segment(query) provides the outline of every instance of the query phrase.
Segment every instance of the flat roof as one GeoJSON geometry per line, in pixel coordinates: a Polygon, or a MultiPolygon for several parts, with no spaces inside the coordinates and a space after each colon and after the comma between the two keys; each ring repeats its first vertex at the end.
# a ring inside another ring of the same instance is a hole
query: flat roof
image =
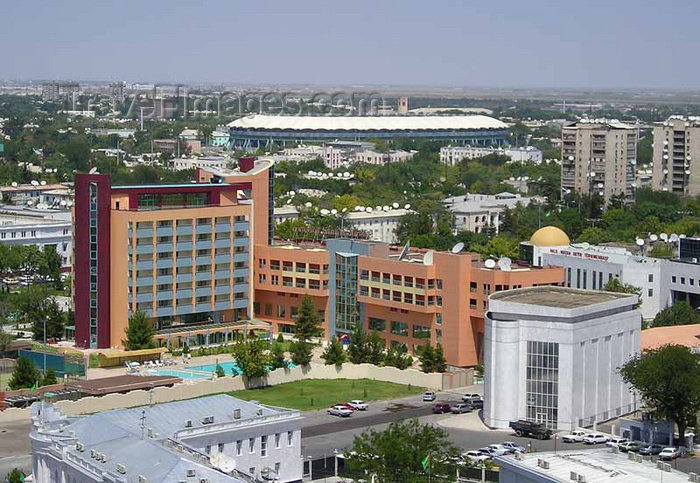
{"type": "Polygon", "coordinates": [[[682,325],[661,327],[657,327],[646,329],[641,332],[641,342],[642,350],[651,350],[669,344],[682,345],[688,347],[700,347],[700,324],[689,324],[687,325],[682,325]]]}
{"type": "Polygon", "coordinates": [[[370,131],[383,130],[395,131],[408,130],[456,130],[507,129],[507,125],[498,119],[482,115],[440,116],[279,116],[257,114],[238,119],[228,124],[228,128],[235,129],[297,130],[301,131],[314,130],[370,131]]]}
{"type": "Polygon", "coordinates": [[[91,395],[101,395],[119,392],[148,389],[154,387],[167,386],[182,382],[180,378],[172,376],[149,376],[127,375],[118,376],[88,380],[78,380],[67,384],[67,387],[78,390],[83,393],[91,395]]]}
{"type": "Polygon", "coordinates": [[[570,309],[590,306],[621,299],[635,297],[631,294],[575,289],[563,287],[547,286],[540,286],[495,293],[489,297],[497,301],[570,309]]]}
{"type": "Polygon", "coordinates": [[[657,467],[655,462],[647,461],[638,462],[628,459],[628,454],[622,453],[614,453],[610,447],[588,450],[576,450],[568,451],[524,453],[520,461],[513,456],[503,456],[496,459],[502,470],[516,471],[521,470],[523,474],[534,473],[548,478],[547,481],[571,482],[571,472],[584,476],[586,483],[639,483],[650,482],[679,483],[688,481],[688,475],[673,469],[661,472],[657,467]],[[545,469],[538,466],[538,460],[546,460],[549,464],[549,468],[545,469]]]}

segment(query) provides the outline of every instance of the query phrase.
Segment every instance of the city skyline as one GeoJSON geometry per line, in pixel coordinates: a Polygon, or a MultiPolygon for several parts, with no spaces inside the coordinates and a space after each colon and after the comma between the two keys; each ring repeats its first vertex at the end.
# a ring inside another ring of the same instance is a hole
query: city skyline
{"type": "Polygon", "coordinates": [[[2,77],[9,79],[45,79],[118,80],[181,83],[383,85],[609,89],[691,89],[700,87],[697,66],[687,60],[700,46],[700,41],[690,34],[697,15],[691,4],[638,2],[610,5],[599,2],[553,8],[543,1],[521,5],[515,2],[476,6],[441,2],[427,9],[416,2],[353,3],[352,9],[310,1],[293,7],[270,1],[248,6],[215,3],[206,8],[151,2],[147,4],[93,4],[80,1],[69,4],[43,5],[39,16],[25,5],[15,4],[6,7],[7,18],[13,18],[0,35],[7,59],[2,77]]]}

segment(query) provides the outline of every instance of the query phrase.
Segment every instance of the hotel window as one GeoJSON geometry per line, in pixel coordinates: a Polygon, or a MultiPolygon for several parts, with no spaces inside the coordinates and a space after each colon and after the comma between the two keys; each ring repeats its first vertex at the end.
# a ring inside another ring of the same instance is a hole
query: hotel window
{"type": "Polygon", "coordinates": [[[198,233],[197,236],[196,240],[199,242],[202,241],[207,241],[211,240],[211,234],[209,233],[198,233]]]}
{"type": "Polygon", "coordinates": [[[425,280],[421,278],[416,278],[416,280],[415,287],[418,289],[423,289],[425,286],[425,280]]]}
{"type": "Polygon", "coordinates": [[[470,292],[476,292],[477,290],[477,283],[475,282],[470,282],[470,292]]]}
{"type": "Polygon", "coordinates": [[[434,289],[435,287],[435,280],[433,279],[428,279],[428,289],[434,289]]]}
{"type": "Polygon", "coordinates": [[[255,451],[254,446],[255,442],[255,438],[249,438],[249,452],[250,454],[254,454],[255,451]]]}
{"type": "Polygon", "coordinates": [[[265,435],[261,437],[261,457],[266,457],[267,455],[267,443],[268,437],[269,436],[265,435]]]}
{"type": "Polygon", "coordinates": [[[360,286],[360,296],[368,296],[369,294],[369,288],[366,286],[360,286]]]}
{"type": "Polygon", "coordinates": [[[672,283],[676,283],[676,280],[677,282],[676,276],[672,276],[671,279],[672,277],[672,283]]]}
{"type": "Polygon", "coordinates": [[[297,262],[296,265],[296,271],[300,273],[306,273],[306,263],[297,262]]]}
{"type": "Polygon", "coordinates": [[[301,278],[297,278],[295,282],[295,284],[296,288],[306,288],[306,279],[301,278]]]}
{"type": "Polygon", "coordinates": [[[271,316],[272,314],[272,304],[266,302],[264,310],[264,314],[267,316],[271,316]]]}
{"type": "Polygon", "coordinates": [[[403,322],[397,321],[392,321],[391,324],[391,333],[395,335],[408,336],[408,324],[403,322]]]}
{"type": "Polygon", "coordinates": [[[391,282],[391,275],[386,273],[383,273],[382,276],[382,283],[386,284],[390,284],[391,282]]]}
{"type": "Polygon", "coordinates": [[[290,309],[290,315],[292,319],[295,319],[298,314],[298,309],[296,306],[292,306],[290,309]]]}
{"type": "Polygon", "coordinates": [[[413,277],[405,276],[404,279],[404,286],[409,288],[413,287],[413,277]]]}
{"type": "Polygon", "coordinates": [[[369,329],[375,331],[380,332],[384,332],[386,329],[386,320],[378,318],[370,317],[368,323],[369,321],[369,329]]]}
{"type": "Polygon", "coordinates": [[[278,306],[277,314],[278,318],[286,318],[286,307],[281,305],[278,306]]]}
{"type": "Polygon", "coordinates": [[[649,288],[651,289],[648,289],[648,297],[651,297],[649,298],[653,297],[653,289],[649,288]]]}
{"type": "Polygon", "coordinates": [[[279,449],[281,446],[281,435],[280,433],[276,433],[275,436],[275,448],[279,449]]]}
{"type": "Polygon", "coordinates": [[[219,453],[223,453],[224,451],[225,446],[224,443],[219,443],[218,445],[218,449],[219,453]]]}
{"type": "Polygon", "coordinates": [[[477,300],[473,298],[470,298],[470,308],[476,308],[477,306],[477,300]]]}
{"type": "Polygon", "coordinates": [[[653,282],[653,274],[648,274],[648,282],[653,282]]]}
{"type": "Polygon", "coordinates": [[[404,292],[404,303],[413,304],[413,294],[411,293],[406,292],[405,294],[404,292]]]}
{"type": "Polygon", "coordinates": [[[273,270],[279,270],[280,268],[280,261],[278,260],[271,260],[270,263],[270,269],[273,270]]]}
{"type": "Polygon", "coordinates": [[[261,258],[259,259],[258,260],[259,264],[259,268],[264,268],[266,265],[266,259],[261,258]]]}
{"type": "Polygon", "coordinates": [[[382,289],[382,298],[385,300],[390,300],[390,290],[388,290],[384,289],[383,291],[382,289]]]}
{"type": "Polygon", "coordinates": [[[402,285],[402,279],[401,275],[393,275],[393,284],[396,285],[402,285]]]}
{"type": "Polygon", "coordinates": [[[685,277],[681,277],[681,284],[685,284],[685,277]]]}
{"type": "Polygon", "coordinates": [[[293,431],[288,431],[287,434],[287,440],[288,446],[292,446],[293,444],[293,431]]]}
{"type": "Polygon", "coordinates": [[[309,273],[314,274],[320,274],[320,265],[318,264],[309,264],[309,273]]]}
{"type": "Polygon", "coordinates": [[[242,444],[243,444],[242,440],[238,440],[237,442],[236,440],[236,454],[237,456],[241,456],[242,454],[242,444]]]}
{"type": "Polygon", "coordinates": [[[413,325],[413,336],[414,338],[423,339],[430,339],[431,332],[431,328],[428,326],[417,325],[413,325]]]}
{"type": "Polygon", "coordinates": [[[437,289],[441,290],[443,287],[442,280],[440,279],[436,279],[436,285],[437,289]]]}

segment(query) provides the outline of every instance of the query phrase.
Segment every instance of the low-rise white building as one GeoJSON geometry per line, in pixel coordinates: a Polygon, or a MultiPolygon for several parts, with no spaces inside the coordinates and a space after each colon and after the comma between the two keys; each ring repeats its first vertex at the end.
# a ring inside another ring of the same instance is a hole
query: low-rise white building
{"type": "Polygon", "coordinates": [[[0,243],[11,245],[35,245],[42,249],[47,246],[53,246],[62,260],[62,267],[65,272],[70,269],[72,262],[72,217],[71,212],[66,210],[42,209],[9,205],[0,206],[0,243]]]}
{"type": "Polygon", "coordinates": [[[293,220],[299,218],[299,211],[295,206],[289,205],[283,206],[274,208],[274,218],[275,224],[279,224],[287,220],[293,220]]]}
{"type": "Polygon", "coordinates": [[[302,482],[300,412],[240,400],[224,394],[202,398],[159,404],[137,408],[107,411],[87,416],[73,417],[64,414],[51,404],[36,403],[31,407],[33,424],[31,432],[33,477],[36,483],[71,482],[170,482],[249,483],[253,481],[302,482]]]}
{"type": "Polygon", "coordinates": [[[55,192],[55,190],[68,190],[70,194],[70,186],[63,184],[48,184],[45,182],[38,182],[34,181],[29,184],[20,184],[14,183],[9,186],[0,186],[0,196],[7,202],[17,205],[24,205],[26,204],[36,206],[42,204],[50,205],[53,204],[46,199],[45,194],[49,192],[55,192]]]}
{"type": "Polygon", "coordinates": [[[384,243],[397,243],[396,230],[402,217],[412,211],[404,208],[393,209],[386,210],[360,211],[351,212],[346,215],[347,220],[354,228],[367,231],[370,235],[372,241],[380,241],[384,243]]]}
{"type": "Polygon", "coordinates": [[[440,154],[440,162],[453,166],[465,159],[475,159],[494,154],[496,155],[507,156],[511,158],[511,162],[515,162],[541,164],[543,160],[542,153],[539,149],[531,146],[521,147],[492,147],[452,146],[441,147],[440,154]]]}
{"type": "Polygon", "coordinates": [[[200,168],[209,169],[226,169],[230,163],[230,158],[223,156],[204,156],[200,157],[180,158],[174,158],[170,163],[171,169],[176,171],[200,168]]]}
{"type": "Polygon", "coordinates": [[[523,206],[528,206],[531,200],[519,194],[504,192],[494,195],[470,194],[452,197],[443,200],[443,204],[453,215],[454,226],[455,232],[466,231],[481,233],[489,229],[499,232],[501,221],[501,216],[505,208],[514,209],[519,203],[523,206]]]}
{"type": "Polygon", "coordinates": [[[623,381],[617,369],[641,351],[641,314],[635,307],[639,298],[635,295],[548,286],[541,286],[495,293],[490,296],[485,321],[484,392],[484,422],[492,428],[508,428],[511,421],[522,419],[540,422],[555,430],[570,430],[612,419],[636,410],[635,400],[629,386],[623,381]]]}

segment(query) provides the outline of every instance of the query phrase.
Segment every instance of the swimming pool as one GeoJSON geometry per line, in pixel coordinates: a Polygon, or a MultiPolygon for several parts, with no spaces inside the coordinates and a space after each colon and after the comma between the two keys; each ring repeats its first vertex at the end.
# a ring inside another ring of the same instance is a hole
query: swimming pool
{"type": "MultiPolygon", "coordinates": [[[[242,372],[238,365],[236,361],[219,362],[221,363],[217,364],[222,367],[226,375],[240,375],[242,372]]],[[[212,374],[216,372],[216,364],[208,364],[204,365],[194,366],[187,368],[194,371],[207,372],[212,374]]]]}
{"type": "Polygon", "coordinates": [[[198,380],[209,379],[211,378],[211,374],[199,372],[199,373],[182,370],[166,369],[158,369],[158,370],[149,371],[155,375],[164,376],[169,376],[178,377],[184,380],[198,380]]]}

